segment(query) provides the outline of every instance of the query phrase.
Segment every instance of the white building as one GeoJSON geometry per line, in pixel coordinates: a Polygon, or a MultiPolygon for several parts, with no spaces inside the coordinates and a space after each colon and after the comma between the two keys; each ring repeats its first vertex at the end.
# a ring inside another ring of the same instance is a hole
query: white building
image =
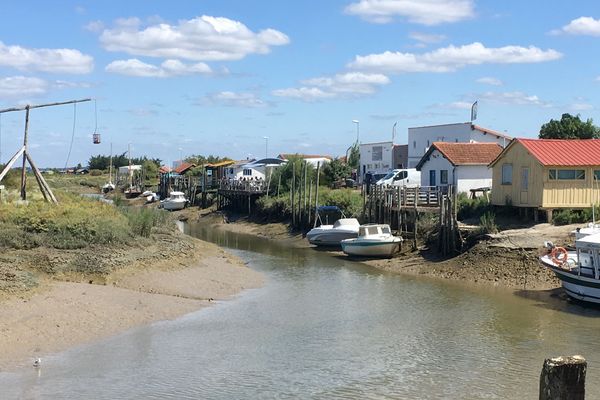
{"type": "Polygon", "coordinates": [[[394,168],[393,165],[393,141],[386,141],[388,142],[366,143],[359,144],[360,164],[359,183],[363,182],[365,174],[369,173],[376,174],[385,174],[394,168]]]}
{"type": "Polygon", "coordinates": [[[499,154],[503,149],[498,143],[456,143],[434,142],[415,167],[421,172],[421,186],[433,186],[444,187],[450,185],[455,186],[458,193],[463,192],[468,193],[472,189],[491,187],[492,183],[492,169],[487,167],[499,154]]]}
{"type": "Polygon", "coordinates": [[[226,167],[224,176],[228,180],[261,180],[268,179],[270,172],[273,168],[276,168],[285,162],[284,160],[271,158],[256,160],[246,160],[238,161],[231,165],[226,167]]]}
{"type": "Polygon", "coordinates": [[[465,123],[460,123],[408,128],[408,167],[414,169],[433,142],[442,142],[465,143],[477,142],[486,143],[497,143],[503,147],[509,144],[511,137],[505,134],[489,129],[478,126],[469,122],[465,123]]]}
{"type": "Polygon", "coordinates": [[[309,164],[316,168],[318,163],[322,168],[323,165],[332,161],[332,157],[324,155],[316,155],[294,154],[279,154],[277,158],[287,161],[293,157],[298,157],[305,161],[309,164]]]}

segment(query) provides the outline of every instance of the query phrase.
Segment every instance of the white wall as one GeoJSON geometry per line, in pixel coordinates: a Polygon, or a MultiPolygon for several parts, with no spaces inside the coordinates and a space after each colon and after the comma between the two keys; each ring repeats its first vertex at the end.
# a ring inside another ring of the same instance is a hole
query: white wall
{"type": "Polygon", "coordinates": [[[486,187],[491,187],[492,181],[492,170],[485,165],[465,165],[453,166],[438,150],[434,150],[431,154],[429,160],[424,163],[421,169],[421,186],[430,186],[430,170],[436,170],[436,186],[440,186],[455,185],[457,188],[457,192],[464,192],[469,193],[471,189],[486,187]],[[448,184],[440,184],[441,170],[448,170],[448,184]]]}
{"type": "Polygon", "coordinates": [[[242,178],[250,179],[248,178],[255,178],[253,179],[260,178],[265,179],[265,172],[264,174],[265,167],[258,167],[248,168],[245,166],[232,166],[227,168],[225,174],[226,179],[239,180],[242,178]],[[252,174],[250,175],[243,175],[244,169],[249,169],[252,174]]]}
{"type": "Polygon", "coordinates": [[[457,166],[455,173],[458,181],[457,190],[459,192],[464,192],[469,193],[470,189],[474,189],[484,187],[491,187],[492,183],[492,169],[484,165],[471,166],[469,165],[463,165],[461,166],[457,166]]]}
{"type": "Polygon", "coordinates": [[[364,174],[368,172],[379,173],[386,173],[393,169],[393,142],[388,142],[368,143],[360,144],[359,149],[360,155],[359,182],[363,182],[364,174]],[[374,159],[374,153],[373,149],[377,147],[381,147],[381,159],[374,159]]]}
{"type": "Polygon", "coordinates": [[[453,124],[408,128],[408,167],[413,168],[416,166],[429,147],[434,142],[456,142],[467,143],[472,141],[477,142],[488,142],[497,143],[504,147],[507,145],[510,140],[493,134],[483,132],[477,129],[472,129],[471,123],[459,123],[453,124]]]}

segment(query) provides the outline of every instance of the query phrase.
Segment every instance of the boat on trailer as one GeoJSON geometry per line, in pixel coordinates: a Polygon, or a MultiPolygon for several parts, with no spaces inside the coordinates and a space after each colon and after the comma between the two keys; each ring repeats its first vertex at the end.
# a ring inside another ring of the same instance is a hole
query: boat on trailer
{"type": "Polygon", "coordinates": [[[540,261],[543,266],[552,270],[560,281],[567,295],[575,299],[592,303],[600,304],[600,233],[583,234],[575,240],[575,250],[569,250],[563,247],[555,246],[550,242],[545,242],[546,252],[540,257],[540,261]]]}
{"type": "Polygon", "coordinates": [[[349,255],[357,256],[376,257],[392,257],[399,249],[403,239],[392,234],[389,224],[367,224],[359,226],[359,232],[357,238],[342,240],[341,244],[343,252],[349,255]]]}

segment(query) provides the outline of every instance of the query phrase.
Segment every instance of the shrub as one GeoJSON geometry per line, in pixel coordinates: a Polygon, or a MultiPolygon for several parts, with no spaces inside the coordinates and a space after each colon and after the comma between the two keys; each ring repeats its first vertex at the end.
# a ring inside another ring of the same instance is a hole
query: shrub
{"type": "Polygon", "coordinates": [[[93,176],[101,176],[103,173],[103,171],[98,169],[91,169],[90,171],[90,175],[93,176]]]}
{"type": "Polygon", "coordinates": [[[144,237],[149,237],[153,227],[165,223],[168,217],[166,211],[148,208],[143,208],[131,209],[127,208],[122,210],[127,218],[129,226],[133,234],[144,237]]]}
{"type": "Polygon", "coordinates": [[[567,209],[563,209],[554,213],[552,221],[554,225],[566,225],[574,223],[584,223],[592,220],[592,209],[578,210],[567,209]]]}
{"type": "Polygon", "coordinates": [[[291,213],[289,197],[288,195],[283,195],[285,196],[272,197],[263,196],[256,200],[255,208],[257,213],[266,217],[268,221],[282,221],[290,217],[291,213]]]}
{"type": "Polygon", "coordinates": [[[338,189],[334,190],[321,188],[319,188],[321,192],[319,196],[319,205],[330,205],[339,207],[347,217],[359,217],[362,211],[362,198],[360,192],[349,189],[338,189]]]}
{"type": "Polygon", "coordinates": [[[491,211],[491,205],[488,199],[484,196],[478,197],[474,199],[470,199],[465,193],[460,193],[457,197],[457,218],[460,220],[471,218],[479,218],[485,213],[491,211]]]}
{"type": "Polygon", "coordinates": [[[495,219],[495,214],[491,212],[485,212],[480,218],[480,224],[481,232],[484,233],[497,233],[498,231],[497,224],[496,226],[495,219]]]}

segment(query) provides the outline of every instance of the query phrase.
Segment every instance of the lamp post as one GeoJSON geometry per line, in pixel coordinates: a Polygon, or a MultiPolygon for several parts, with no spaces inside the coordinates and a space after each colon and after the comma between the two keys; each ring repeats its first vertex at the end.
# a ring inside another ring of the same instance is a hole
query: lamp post
{"type": "Polygon", "coordinates": [[[262,138],[265,139],[265,158],[268,158],[268,141],[269,137],[265,136],[262,138]]]}
{"type": "Polygon", "coordinates": [[[356,124],[357,135],[357,139],[356,141],[358,144],[359,140],[359,120],[352,120],[353,123],[356,124]]]}

